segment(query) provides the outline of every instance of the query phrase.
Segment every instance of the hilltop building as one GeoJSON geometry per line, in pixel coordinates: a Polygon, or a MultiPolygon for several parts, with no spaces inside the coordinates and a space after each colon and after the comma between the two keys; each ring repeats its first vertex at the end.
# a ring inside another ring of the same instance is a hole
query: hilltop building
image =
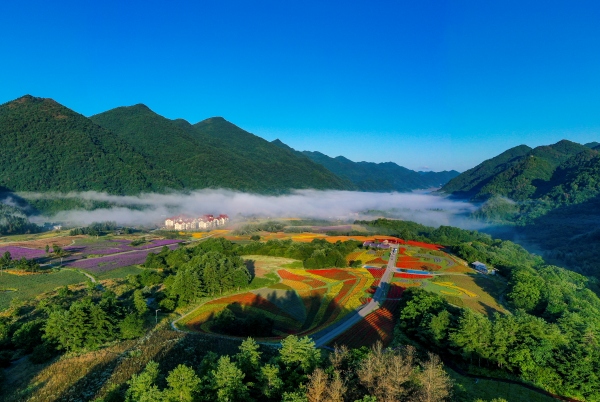
{"type": "Polygon", "coordinates": [[[181,215],[167,218],[165,221],[165,225],[166,229],[183,231],[190,230],[197,230],[210,229],[225,225],[229,220],[228,215],[222,214],[216,217],[209,214],[195,218],[187,217],[181,215]]]}

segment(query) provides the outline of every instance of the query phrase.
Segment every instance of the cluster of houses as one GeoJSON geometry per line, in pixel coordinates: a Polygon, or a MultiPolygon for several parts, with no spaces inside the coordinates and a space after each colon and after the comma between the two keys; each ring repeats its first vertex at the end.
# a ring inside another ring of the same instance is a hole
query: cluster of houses
{"type": "Polygon", "coordinates": [[[363,243],[363,247],[367,247],[385,249],[389,249],[391,244],[400,244],[401,240],[394,239],[380,238],[376,238],[373,240],[368,240],[364,242],[363,243]]]}
{"type": "Polygon", "coordinates": [[[229,220],[228,215],[222,214],[217,216],[209,215],[204,215],[200,217],[194,218],[183,216],[168,217],[165,221],[165,225],[166,229],[185,231],[183,230],[196,230],[209,229],[225,225],[229,220]]]}

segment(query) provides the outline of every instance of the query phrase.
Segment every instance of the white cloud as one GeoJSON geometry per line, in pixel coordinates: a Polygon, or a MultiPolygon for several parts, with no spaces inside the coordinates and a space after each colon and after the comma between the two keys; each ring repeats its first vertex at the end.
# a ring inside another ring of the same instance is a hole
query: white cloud
{"type": "Polygon", "coordinates": [[[76,198],[92,201],[102,201],[112,203],[114,207],[91,210],[76,210],[64,211],[45,219],[75,224],[88,224],[95,221],[114,221],[126,225],[148,225],[161,224],[167,216],[180,213],[189,215],[214,214],[226,213],[233,217],[239,214],[263,216],[272,218],[285,217],[340,219],[356,219],[358,213],[368,210],[387,210],[394,209],[401,219],[411,220],[433,226],[450,225],[472,228],[477,228],[475,223],[467,219],[466,215],[477,208],[472,204],[433,195],[418,193],[378,193],[338,191],[297,190],[285,195],[271,196],[245,193],[228,190],[211,190],[207,189],[186,193],[155,194],[151,193],[134,196],[119,196],[95,192],[65,193],[19,193],[24,199],[55,199],[76,198]]]}

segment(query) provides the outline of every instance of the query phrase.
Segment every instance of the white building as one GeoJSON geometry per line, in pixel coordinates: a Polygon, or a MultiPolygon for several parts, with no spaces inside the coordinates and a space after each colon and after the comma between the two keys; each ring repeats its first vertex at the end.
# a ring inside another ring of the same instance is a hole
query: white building
{"type": "Polygon", "coordinates": [[[185,230],[208,229],[224,225],[229,221],[228,215],[222,214],[215,218],[213,215],[208,214],[195,218],[190,218],[182,216],[169,217],[165,221],[165,226],[167,229],[183,231],[185,230]]]}

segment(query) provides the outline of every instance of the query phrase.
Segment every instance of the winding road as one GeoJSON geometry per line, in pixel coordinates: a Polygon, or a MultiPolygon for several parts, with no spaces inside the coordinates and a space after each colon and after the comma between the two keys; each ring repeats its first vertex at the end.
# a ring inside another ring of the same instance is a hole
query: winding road
{"type": "Polygon", "coordinates": [[[311,337],[315,343],[316,347],[323,347],[366,317],[369,314],[378,309],[386,297],[389,289],[391,279],[396,268],[395,266],[397,257],[397,246],[391,244],[390,253],[390,257],[385,271],[381,279],[378,287],[371,301],[355,310],[353,313],[349,313],[346,317],[336,324],[328,327],[312,335],[311,337]]]}

